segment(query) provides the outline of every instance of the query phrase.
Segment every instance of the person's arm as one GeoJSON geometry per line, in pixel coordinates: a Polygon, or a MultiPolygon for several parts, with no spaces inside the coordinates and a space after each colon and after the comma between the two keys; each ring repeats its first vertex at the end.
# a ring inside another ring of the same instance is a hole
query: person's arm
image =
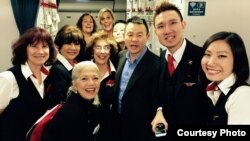
{"type": "Polygon", "coordinates": [[[18,84],[17,83],[15,77],[11,71],[5,71],[1,73],[0,74],[0,115],[8,105],[11,100],[12,99],[16,98],[18,96],[19,92],[18,84]]]}
{"type": "Polygon", "coordinates": [[[168,127],[168,124],[165,119],[163,114],[162,107],[158,107],[156,113],[156,114],[154,118],[151,123],[152,127],[152,131],[155,132],[157,131],[155,131],[157,124],[162,123],[165,125],[165,129],[169,128],[168,127]]]}
{"type": "Polygon", "coordinates": [[[226,103],[225,107],[228,114],[228,124],[231,125],[242,125],[242,124],[246,125],[250,125],[250,110],[246,107],[250,107],[250,87],[248,86],[240,86],[230,95],[226,103]]]}

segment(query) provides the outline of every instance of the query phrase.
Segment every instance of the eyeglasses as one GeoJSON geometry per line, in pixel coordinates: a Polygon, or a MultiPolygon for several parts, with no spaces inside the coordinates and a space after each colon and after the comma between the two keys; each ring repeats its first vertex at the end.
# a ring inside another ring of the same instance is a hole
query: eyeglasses
{"type": "Polygon", "coordinates": [[[104,46],[94,46],[94,50],[95,49],[99,51],[103,50],[106,51],[110,50],[112,48],[108,45],[104,46]]]}

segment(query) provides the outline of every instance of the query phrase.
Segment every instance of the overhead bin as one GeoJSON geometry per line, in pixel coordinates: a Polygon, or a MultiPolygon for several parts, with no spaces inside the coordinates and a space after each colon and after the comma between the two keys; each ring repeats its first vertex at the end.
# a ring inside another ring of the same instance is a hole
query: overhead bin
{"type": "Polygon", "coordinates": [[[60,0],[59,8],[59,12],[86,12],[84,11],[91,12],[96,12],[100,10],[100,9],[105,7],[108,8],[112,9],[115,12],[125,12],[126,10],[126,0],[60,0]]]}

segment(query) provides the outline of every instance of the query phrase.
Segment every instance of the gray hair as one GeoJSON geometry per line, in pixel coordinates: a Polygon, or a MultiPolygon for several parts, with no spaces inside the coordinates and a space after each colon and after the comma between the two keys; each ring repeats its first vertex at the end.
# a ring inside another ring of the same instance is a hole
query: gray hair
{"type": "MultiPolygon", "coordinates": [[[[79,76],[81,71],[82,71],[83,68],[93,67],[99,72],[99,69],[95,63],[91,61],[83,61],[78,63],[77,63],[74,67],[72,71],[72,82],[76,80],[79,76]]],[[[98,94],[97,94],[94,99],[94,100],[92,104],[96,106],[99,106],[100,104],[99,98],[98,94]]],[[[68,93],[69,95],[72,92],[74,92],[76,95],[77,91],[73,86],[72,84],[69,88],[68,93]]],[[[99,73],[97,74],[99,75],[99,73]]]]}

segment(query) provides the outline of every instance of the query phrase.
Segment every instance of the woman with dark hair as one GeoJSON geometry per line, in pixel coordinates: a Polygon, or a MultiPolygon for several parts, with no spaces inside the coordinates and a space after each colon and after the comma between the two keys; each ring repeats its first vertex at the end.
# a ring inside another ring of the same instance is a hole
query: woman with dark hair
{"type": "Polygon", "coordinates": [[[93,17],[90,13],[85,13],[83,14],[82,14],[80,18],[78,20],[76,26],[82,30],[86,44],[88,44],[90,40],[91,35],[95,32],[96,32],[97,28],[96,22],[95,21],[93,17]]]}
{"type": "MultiPolygon", "coordinates": [[[[59,52],[57,56],[57,60],[52,67],[50,73],[51,71],[51,85],[50,89],[49,94],[51,98],[51,104],[50,106],[52,107],[61,102],[65,102],[67,96],[67,92],[69,87],[71,84],[71,76],[73,67],[78,63],[77,56],[82,55],[81,58],[85,58],[85,54],[80,54],[81,50],[85,50],[85,42],[81,30],[75,26],[65,25],[60,29],[55,38],[55,43],[57,47],[59,52]]],[[[83,60],[85,59],[81,59],[79,60],[83,60]]]]}
{"type": "Polygon", "coordinates": [[[250,110],[246,107],[250,107],[250,87],[247,83],[249,76],[249,65],[246,51],[244,43],[242,39],[238,34],[231,32],[218,32],[207,39],[203,46],[204,52],[203,57],[201,61],[202,68],[208,80],[212,81],[207,87],[207,96],[211,99],[210,104],[212,108],[209,111],[209,117],[208,124],[222,125],[243,124],[250,124],[250,110]]]}
{"type": "Polygon", "coordinates": [[[12,55],[13,53],[12,61],[13,67],[4,72],[0,73],[0,141],[25,141],[26,134],[29,129],[38,118],[44,114],[48,107],[48,103],[49,95],[47,95],[48,81],[49,69],[47,65],[53,64],[56,58],[56,50],[54,46],[53,40],[50,34],[45,30],[41,28],[35,27],[27,30],[12,46],[12,55]]]}

